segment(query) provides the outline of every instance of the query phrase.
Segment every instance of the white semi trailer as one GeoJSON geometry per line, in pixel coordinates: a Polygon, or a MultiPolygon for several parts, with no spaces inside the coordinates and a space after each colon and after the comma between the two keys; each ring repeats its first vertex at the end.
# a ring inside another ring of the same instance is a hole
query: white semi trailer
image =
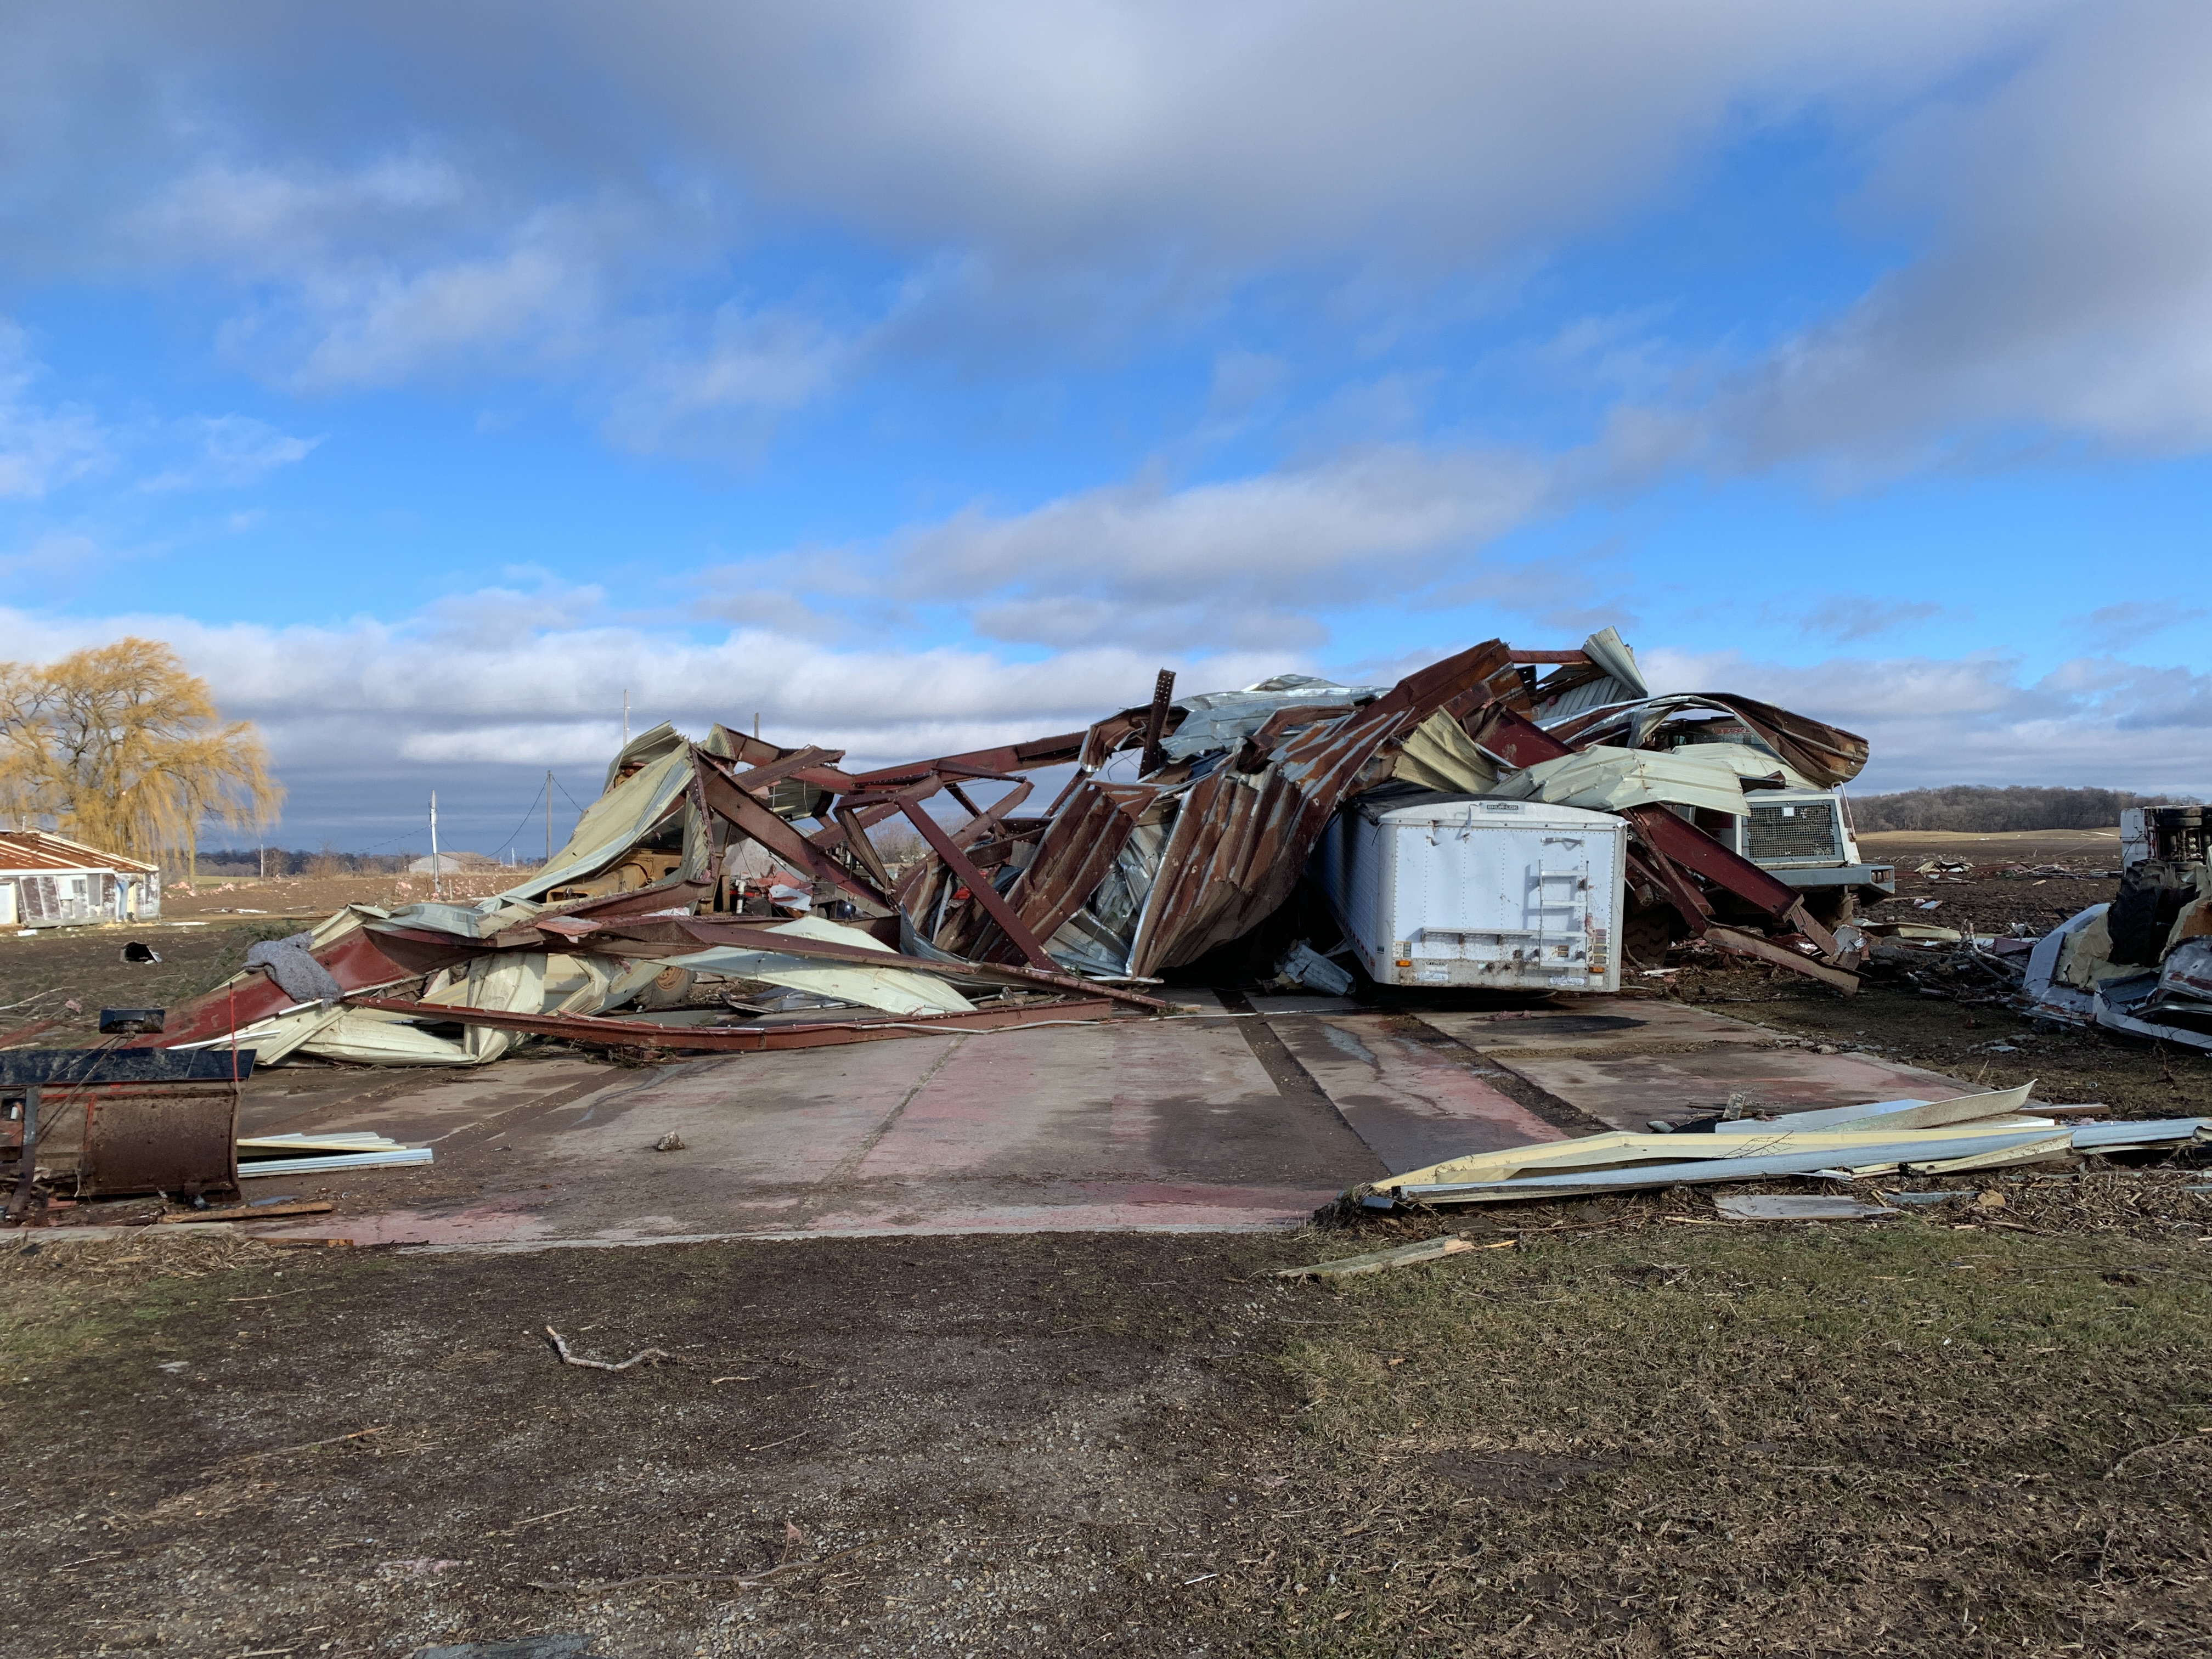
{"type": "Polygon", "coordinates": [[[1378,984],[1550,991],[1613,991],[1619,987],[1626,823],[1612,814],[1543,803],[1424,793],[1380,794],[1347,805],[1333,817],[1314,855],[1312,872],[1368,974],[1378,984]]]}

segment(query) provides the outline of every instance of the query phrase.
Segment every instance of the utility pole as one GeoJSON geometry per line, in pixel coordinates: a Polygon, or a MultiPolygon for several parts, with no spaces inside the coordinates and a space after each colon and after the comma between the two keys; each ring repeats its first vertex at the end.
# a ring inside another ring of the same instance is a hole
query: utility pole
{"type": "Polygon", "coordinates": [[[437,812],[434,790],[432,790],[429,801],[429,830],[433,870],[434,896],[442,896],[441,873],[437,836],[437,812]]]}
{"type": "Polygon", "coordinates": [[[546,774],[545,787],[545,864],[544,867],[550,867],[552,848],[551,834],[552,815],[552,799],[554,786],[554,773],[549,769],[546,774]]]}
{"type": "Polygon", "coordinates": [[[625,749],[629,742],[629,697],[628,690],[624,689],[623,695],[623,744],[625,749]]]}

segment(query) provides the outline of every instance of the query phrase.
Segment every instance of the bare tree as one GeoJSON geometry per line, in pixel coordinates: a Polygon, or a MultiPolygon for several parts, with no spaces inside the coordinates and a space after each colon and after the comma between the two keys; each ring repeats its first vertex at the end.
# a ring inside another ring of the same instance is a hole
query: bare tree
{"type": "Polygon", "coordinates": [[[42,665],[0,662],[0,811],[21,828],[39,823],[92,845],[150,859],[195,858],[199,825],[208,820],[231,828],[258,828],[271,821],[285,792],[269,775],[265,749],[250,722],[223,723],[204,681],[188,673],[171,647],[162,642],[129,638],[42,665]]]}

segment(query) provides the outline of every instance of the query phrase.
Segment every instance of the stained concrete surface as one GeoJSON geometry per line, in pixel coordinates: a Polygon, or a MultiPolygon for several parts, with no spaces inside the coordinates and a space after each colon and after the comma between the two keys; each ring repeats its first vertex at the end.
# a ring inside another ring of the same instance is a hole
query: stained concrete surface
{"type": "MultiPolygon", "coordinates": [[[[349,1124],[437,1146],[442,1202],[409,1202],[409,1169],[343,1176],[349,1192],[374,1192],[369,1213],[270,1230],[289,1235],[469,1245],[903,1232],[1285,1226],[1297,1224],[1348,1183],[1383,1172],[1376,1158],[1328,1103],[1277,1086],[1235,1019],[1200,1018],[927,1037],[837,1048],[702,1060],[629,1073],[562,1061],[497,1088],[500,1068],[422,1085],[416,1096],[366,1103],[349,1124]],[[671,1134],[682,1150],[654,1151],[671,1134]]],[[[311,1096],[316,1104],[289,1119],[257,1101],[254,1127],[264,1133],[337,1126],[345,1106],[311,1096]]]]}
{"type": "Polygon", "coordinates": [[[1775,1032],[1700,1008],[1657,999],[1590,996],[1557,1006],[1504,1011],[1432,1011],[1423,1013],[1426,1022],[1480,1053],[1652,1053],[1715,1044],[1772,1045],[1778,1040],[1775,1032]]]}
{"type": "Polygon", "coordinates": [[[1677,1123],[1725,1109],[1733,1097],[1747,1108],[1778,1114],[1893,1098],[1948,1099],[1972,1091],[1972,1085],[1938,1073],[1862,1054],[1822,1054],[1800,1048],[1762,1050],[1729,1048],[1682,1054],[1626,1056],[1514,1057],[1499,1062],[1517,1075],[1620,1130],[1641,1133],[1653,1121],[1677,1123]]]}
{"type": "Polygon", "coordinates": [[[1500,1090],[1491,1079],[1502,1075],[1469,1052],[1455,1058],[1410,1028],[1423,1023],[1409,1016],[1333,1014],[1281,1022],[1277,1030],[1285,1046],[1391,1174],[1471,1153],[1563,1137],[1563,1132],[1500,1090]]]}
{"type": "Polygon", "coordinates": [[[1352,1184],[1473,1152],[1693,1115],[1738,1098],[1780,1112],[1899,1095],[1948,1098],[1966,1084],[1861,1054],[1820,1055],[1759,1026],[1654,998],[1589,998],[1531,1010],[1408,1005],[1364,1008],[1344,999],[1272,998],[1260,1013],[1235,994],[1176,994],[1194,1012],[1178,1018],[941,1036],[801,1052],[708,1058],[635,1070],[555,1050],[465,1073],[277,1069],[255,1079],[243,1125],[247,1133],[367,1128],[437,1151],[434,1165],[248,1182],[249,1193],[330,1194],[337,1212],[258,1229],[284,1235],[474,1249],[534,1249],[720,1238],[1044,1231],[1253,1229],[1295,1225],[1352,1184]]]}

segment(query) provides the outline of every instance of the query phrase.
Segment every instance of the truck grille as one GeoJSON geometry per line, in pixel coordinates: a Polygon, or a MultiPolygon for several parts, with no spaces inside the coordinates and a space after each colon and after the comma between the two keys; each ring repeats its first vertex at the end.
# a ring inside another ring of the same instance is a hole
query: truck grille
{"type": "Polygon", "coordinates": [[[1746,827],[1746,855],[1755,863],[1796,860],[1841,860],[1842,852],[1833,805],[1825,802],[1803,802],[1792,806],[1759,805],[1752,807],[1746,827]]]}

